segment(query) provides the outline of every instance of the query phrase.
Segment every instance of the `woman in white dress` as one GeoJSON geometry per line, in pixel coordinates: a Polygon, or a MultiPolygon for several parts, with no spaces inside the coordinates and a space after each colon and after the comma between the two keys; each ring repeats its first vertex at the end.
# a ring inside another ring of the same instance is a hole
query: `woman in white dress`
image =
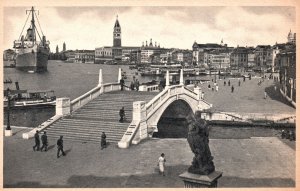
{"type": "Polygon", "coordinates": [[[165,155],[166,154],[162,153],[158,160],[159,171],[161,175],[162,174],[164,176],[165,176],[164,172],[166,159],[165,160],[165,155]]]}

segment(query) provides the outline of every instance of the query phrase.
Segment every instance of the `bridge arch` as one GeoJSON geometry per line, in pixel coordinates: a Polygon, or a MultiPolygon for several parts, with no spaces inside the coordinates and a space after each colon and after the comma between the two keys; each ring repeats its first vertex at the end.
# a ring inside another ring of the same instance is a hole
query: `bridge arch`
{"type": "Polygon", "coordinates": [[[148,134],[152,135],[153,134],[151,133],[158,132],[158,130],[157,125],[163,114],[167,109],[169,107],[177,101],[182,101],[188,105],[193,113],[195,113],[196,112],[198,108],[197,107],[198,103],[194,100],[190,99],[186,96],[184,95],[180,95],[182,96],[175,96],[171,97],[163,104],[150,116],[148,116],[147,125],[148,123],[148,134]]]}
{"type": "Polygon", "coordinates": [[[188,130],[186,122],[186,117],[192,113],[194,113],[190,105],[185,101],[181,99],[180,99],[173,101],[165,110],[159,118],[157,124],[157,131],[153,131],[152,137],[165,138],[186,138],[188,133],[188,130]]]}

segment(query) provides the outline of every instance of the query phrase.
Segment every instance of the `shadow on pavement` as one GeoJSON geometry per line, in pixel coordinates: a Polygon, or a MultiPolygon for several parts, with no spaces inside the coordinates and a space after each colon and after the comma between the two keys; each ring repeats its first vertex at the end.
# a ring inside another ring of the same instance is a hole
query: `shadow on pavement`
{"type": "Polygon", "coordinates": [[[218,183],[218,187],[295,187],[295,181],[291,179],[287,178],[244,178],[228,176],[224,176],[220,178],[218,183]]]}
{"type": "Polygon", "coordinates": [[[293,106],[281,95],[278,85],[276,90],[275,92],[274,86],[268,86],[270,87],[266,87],[265,90],[268,96],[267,100],[268,98],[272,98],[270,99],[275,100],[285,104],[289,106],[293,106]]]}
{"type": "MultiPolygon", "coordinates": [[[[166,166],[166,176],[159,175],[154,166],[153,169],[153,173],[144,175],[135,174],[123,176],[105,177],[100,177],[92,175],[84,176],[72,175],[68,180],[68,184],[60,186],[56,185],[43,185],[38,182],[19,182],[15,184],[9,184],[11,185],[4,184],[4,188],[56,188],[60,187],[69,188],[184,188],[184,183],[179,177],[179,175],[187,170],[188,166],[186,165],[179,165],[175,166],[166,166]]],[[[291,179],[285,178],[244,178],[228,176],[224,176],[219,179],[218,184],[218,188],[227,187],[234,187],[236,188],[243,187],[295,187],[295,181],[291,179]]]]}
{"type": "Polygon", "coordinates": [[[67,149],[69,150],[65,150],[65,154],[67,155],[72,149],[67,149]]]}
{"type": "Polygon", "coordinates": [[[54,148],[55,147],[55,143],[54,145],[52,145],[48,147],[48,151],[54,148]]]}

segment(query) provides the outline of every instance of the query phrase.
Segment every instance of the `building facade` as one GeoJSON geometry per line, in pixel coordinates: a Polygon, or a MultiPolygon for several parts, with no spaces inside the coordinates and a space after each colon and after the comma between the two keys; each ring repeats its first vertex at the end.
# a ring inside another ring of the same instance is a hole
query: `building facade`
{"type": "Polygon", "coordinates": [[[248,63],[248,49],[245,47],[236,47],[232,52],[230,58],[230,65],[232,69],[235,69],[240,70],[246,67],[247,67],[248,63]]]}
{"type": "Polygon", "coordinates": [[[75,58],[74,62],[79,63],[94,63],[95,59],[95,50],[76,50],[75,53],[75,58]]]}
{"type": "Polygon", "coordinates": [[[288,100],[293,102],[296,103],[296,46],[290,46],[283,50],[278,54],[277,53],[277,58],[276,60],[279,67],[279,78],[281,86],[281,89],[284,94],[288,99],[288,100]]]}
{"type": "Polygon", "coordinates": [[[291,29],[290,31],[287,38],[288,39],[288,43],[296,44],[296,33],[292,33],[291,29]]]}
{"type": "MultiPolygon", "coordinates": [[[[233,49],[232,47],[227,47],[227,44],[223,44],[223,39],[220,44],[213,43],[199,44],[195,41],[192,47],[193,52],[192,55],[192,61],[194,65],[197,65],[201,67],[208,67],[207,62],[209,61],[207,60],[206,61],[206,64],[205,62],[205,58],[203,57],[208,56],[208,55],[204,53],[210,51],[214,50],[221,51],[229,51],[233,49]]],[[[208,58],[206,57],[206,60],[208,58]]]]}
{"type": "Polygon", "coordinates": [[[95,48],[95,63],[98,64],[103,64],[108,62],[112,62],[113,58],[112,47],[106,46],[103,47],[95,48]]]}

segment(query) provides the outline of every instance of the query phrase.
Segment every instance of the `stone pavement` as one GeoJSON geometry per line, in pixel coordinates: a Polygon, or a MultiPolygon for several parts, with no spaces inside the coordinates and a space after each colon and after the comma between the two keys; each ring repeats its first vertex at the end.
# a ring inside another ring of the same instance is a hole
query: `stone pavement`
{"type": "MultiPolygon", "coordinates": [[[[296,109],[291,106],[283,97],[279,91],[279,87],[275,92],[274,87],[275,84],[273,80],[264,80],[260,86],[258,86],[258,83],[261,78],[252,78],[251,80],[247,79],[244,83],[242,78],[241,80],[241,86],[238,86],[238,78],[232,78],[230,79],[226,79],[226,86],[224,86],[224,79],[218,80],[217,78],[217,83],[219,87],[218,92],[214,91],[208,88],[208,83],[213,87],[214,82],[204,83],[200,86],[204,92],[204,98],[207,102],[214,104],[212,110],[224,112],[254,113],[264,113],[277,114],[281,113],[286,114],[296,114],[296,109]],[[266,91],[268,96],[267,99],[264,99],[264,91],[266,91]],[[234,87],[234,91],[232,94],[231,88],[232,84],[234,87]],[[230,80],[231,84],[229,87],[228,85],[228,81],[230,80]]],[[[214,79],[213,75],[210,79],[214,79]]]]}
{"type": "MultiPolygon", "coordinates": [[[[48,152],[33,152],[32,148],[34,140],[25,140],[20,137],[25,129],[18,129],[17,134],[12,137],[4,137],[4,187],[73,187],[108,188],[115,187],[119,188],[126,187],[147,187],[151,188],[174,187],[184,187],[182,180],[177,176],[187,170],[192,160],[193,156],[186,139],[153,139],[131,147],[128,149],[120,149],[113,145],[109,145],[105,150],[100,150],[100,146],[96,144],[84,144],[65,141],[65,149],[67,156],[56,159],[56,140],[49,140],[50,148],[48,152]],[[166,177],[159,176],[156,168],[158,156],[163,152],[166,154],[166,177]]],[[[216,170],[223,172],[223,176],[219,181],[219,187],[295,187],[295,150],[290,147],[276,137],[258,137],[256,138],[228,139],[210,139],[210,146],[216,168],[216,170]]]]}

